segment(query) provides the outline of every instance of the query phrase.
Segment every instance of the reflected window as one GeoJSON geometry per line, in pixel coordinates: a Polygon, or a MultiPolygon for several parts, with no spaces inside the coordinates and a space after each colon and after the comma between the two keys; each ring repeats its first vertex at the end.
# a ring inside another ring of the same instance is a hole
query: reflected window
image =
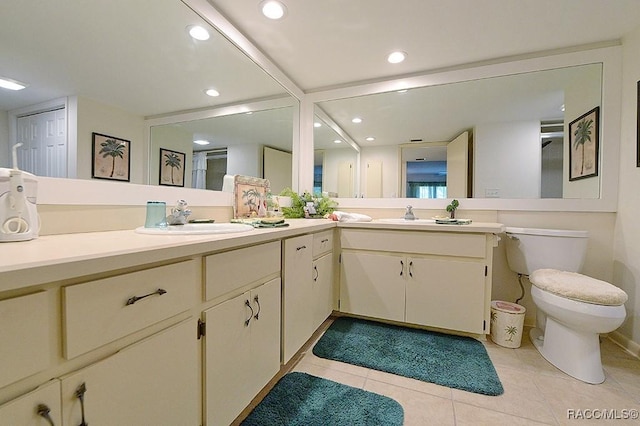
{"type": "Polygon", "coordinates": [[[446,161],[406,161],[407,191],[406,198],[447,198],[447,166],[446,161]]]}
{"type": "Polygon", "coordinates": [[[314,165],[314,171],[313,192],[314,194],[318,194],[322,193],[322,182],[323,168],[321,164],[319,165],[314,165]]]}

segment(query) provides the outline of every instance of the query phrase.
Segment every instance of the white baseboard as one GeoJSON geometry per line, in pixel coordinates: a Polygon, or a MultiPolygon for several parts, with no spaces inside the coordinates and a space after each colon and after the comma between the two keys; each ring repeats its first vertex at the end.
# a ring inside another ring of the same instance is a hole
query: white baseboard
{"type": "Polygon", "coordinates": [[[634,341],[623,335],[617,331],[615,331],[608,334],[609,339],[620,346],[632,355],[640,359],[640,344],[634,341]]]}

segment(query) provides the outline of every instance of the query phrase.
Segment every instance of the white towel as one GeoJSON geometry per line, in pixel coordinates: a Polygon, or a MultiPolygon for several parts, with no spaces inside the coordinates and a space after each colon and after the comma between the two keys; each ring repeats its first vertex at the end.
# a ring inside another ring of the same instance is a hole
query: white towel
{"type": "Polygon", "coordinates": [[[372,218],[366,215],[357,213],[353,213],[338,211],[334,211],[329,217],[333,220],[343,222],[368,222],[372,221],[372,218]]]}

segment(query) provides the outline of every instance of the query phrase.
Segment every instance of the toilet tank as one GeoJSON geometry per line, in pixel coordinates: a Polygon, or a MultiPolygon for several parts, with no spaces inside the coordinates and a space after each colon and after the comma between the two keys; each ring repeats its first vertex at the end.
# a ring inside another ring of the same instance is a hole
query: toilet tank
{"type": "Polygon", "coordinates": [[[506,249],[507,261],[510,269],[517,273],[529,275],[537,269],[548,268],[571,272],[581,272],[585,260],[588,238],[588,231],[506,227],[506,249]]]}

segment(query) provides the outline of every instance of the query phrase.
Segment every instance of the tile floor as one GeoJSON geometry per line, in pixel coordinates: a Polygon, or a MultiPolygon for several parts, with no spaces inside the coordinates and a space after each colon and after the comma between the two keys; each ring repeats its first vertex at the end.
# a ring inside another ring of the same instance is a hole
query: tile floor
{"type": "MultiPolygon", "coordinates": [[[[605,411],[586,411],[591,410],[608,410],[609,414],[620,417],[633,413],[625,410],[640,410],[640,361],[624,351],[608,339],[602,339],[602,355],[606,378],[602,385],[589,385],[565,375],[541,357],[529,340],[528,329],[519,349],[504,348],[489,341],[483,342],[499,376],[505,390],[502,396],[486,396],[458,390],[347,364],[315,357],[311,351],[319,333],[302,350],[298,357],[288,364],[291,370],[304,372],[391,397],[403,405],[406,425],[560,425],[591,424],[640,425],[640,420],[622,419],[604,420],[598,417],[605,411]]],[[[327,321],[323,326],[322,330],[329,326],[327,321]]]]}

